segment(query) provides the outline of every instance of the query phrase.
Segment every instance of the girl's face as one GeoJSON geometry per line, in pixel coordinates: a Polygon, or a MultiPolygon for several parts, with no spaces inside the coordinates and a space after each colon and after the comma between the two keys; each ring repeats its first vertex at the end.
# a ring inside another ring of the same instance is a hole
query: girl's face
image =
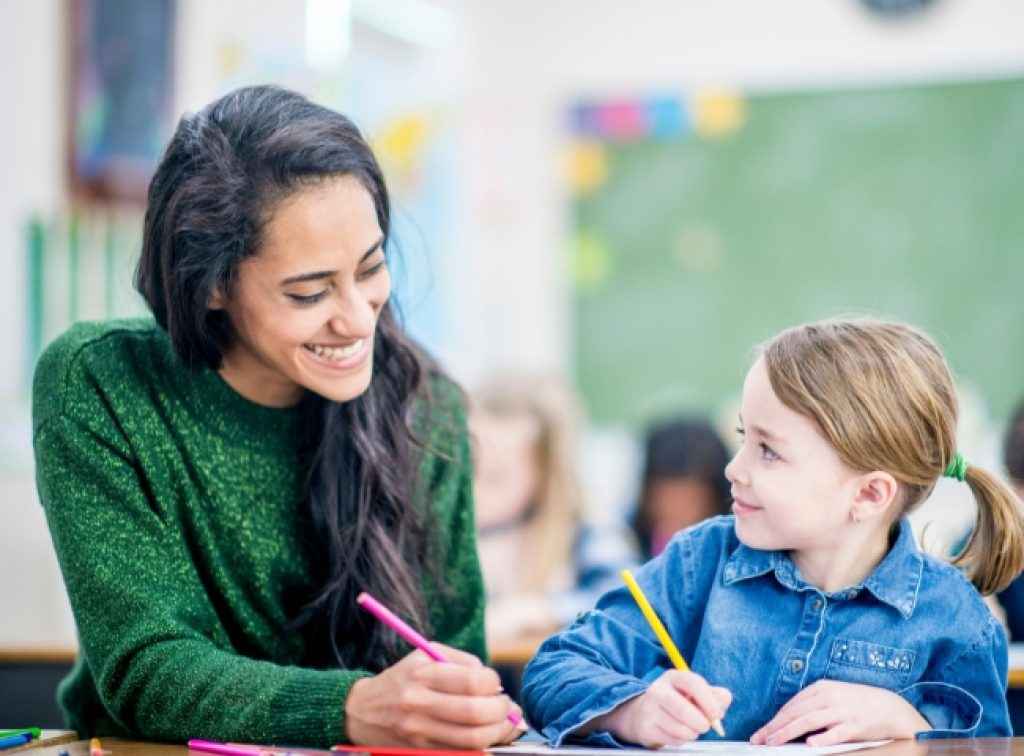
{"type": "Polygon", "coordinates": [[[296,404],[307,389],[337,403],[350,400],[365,392],[372,376],[375,326],[390,293],[390,278],[383,251],[383,236],[371,195],[355,177],[345,176],[299,190],[279,203],[267,225],[262,249],[240,264],[230,299],[216,293],[210,307],[227,311],[237,338],[224,356],[221,374],[232,387],[248,399],[267,406],[287,407],[296,404]]]}
{"type": "Polygon", "coordinates": [[[750,370],[744,384],[741,409],[742,446],[725,470],[732,485],[736,532],[742,542],[753,548],[769,550],[791,550],[808,554],[836,548],[848,530],[853,502],[859,486],[860,475],[846,466],[819,430],[816,422],[784,406],[772,389],[763,359],[759,359],[750,370]]]}

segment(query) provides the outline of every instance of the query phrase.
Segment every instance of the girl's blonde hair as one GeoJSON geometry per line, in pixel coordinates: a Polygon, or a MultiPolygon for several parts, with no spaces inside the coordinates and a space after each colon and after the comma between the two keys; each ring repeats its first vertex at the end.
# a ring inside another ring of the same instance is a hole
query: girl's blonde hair
{"type": "Polygon", "coordinates": [[[539,479],[535,514],[526,525],[527,537],[532,546],[530,562],[521,566],[525,572],[521,584],[523,591],[545,591],[551,588],[552,578],[564,572],[572,563],[574,542],[582,514],[582,491],[576,472],[576,453],[577,433],[582,413],[575,395],[564,382],[552,376],[532,374],[512,374],[492,379],[472,395],[472,406],[496,417],[528,416],[537,421],[538,433],[536,441],[539,479]]]}
{"type": "MultiPolygon", "coordinates": [[[[774,393],[786,407],[815,420],[844,463],[852,469],[865,471],[882,470],[892,475],[901,485],[900,515],[910,512],[925,499],[957,453],[956,435],[958,407],[952,376],[941,351],[927,335],[909,325],[864,318],[828,320],[787,329],[761,348],[774,393]]],[[[1019,501],[1011,489],[989,472],[968,463],[965,478],[977,503],[976,525],[965,548],[954,558],[954,564],[965,568],[979,591],[985,595],[1004,588],[1024,567],[1024,530],[1019,501]]]]}

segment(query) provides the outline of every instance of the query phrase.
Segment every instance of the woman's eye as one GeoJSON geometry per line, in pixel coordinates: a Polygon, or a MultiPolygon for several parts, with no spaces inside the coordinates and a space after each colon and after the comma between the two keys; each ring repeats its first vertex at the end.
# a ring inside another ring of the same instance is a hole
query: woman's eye
{"type": "Polygon", "coordinates": [[[311,305],[323,299],[327,292],[325,290],[311,295],[287,294],[287,296],[295,302],[302,305],[311,305]]]}
{"type": "Polygon", "coordinates": [[[779,455],[766,444],[762,442],[759,445],[761,452],[762,459],[769,461],[773,461],[779,459],[779,455]]]}
{"type": "Polygon", "coordinates": [[[373,276],[379,272],[384,268],[386,264],[386,260],[382,260],[370,268],[364,271],[360,275],[360,279],[367,279],[373,276]]]}

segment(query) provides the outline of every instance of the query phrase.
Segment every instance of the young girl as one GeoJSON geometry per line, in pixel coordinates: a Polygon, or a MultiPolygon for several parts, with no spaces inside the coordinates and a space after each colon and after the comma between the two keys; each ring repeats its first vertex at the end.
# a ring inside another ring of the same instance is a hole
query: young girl
{"type": "Polygon", "coordinates": [[[734,517],[718,517],[676,535],[661,556],[642,567],[636,578],[694,671],[686,673],[674,670],[625,587],[608,593],[568,630],[547,640],[524,673],[523,700],[530,721],[555,745],[572,735],[610,746],[629,742],[651,747],[689,741],[708,733],[710,720],[721,718],[728,737],[772,746],[805,737],[812,746],[883,738],[1001,736],[1011,735],[1004,693],[1007,679],[1007,640],[979,596],[1007,585],[1024,564],[1024,535],[1016,497],[990,474],[966,462],[956,449],[957,405],[950,373],[940,352],[928,337],[905,325],[865,320],[820,322],[785,331],[764,347],[744,382],[739,431],[744,443],[726,471],[732,487],[734,517]],[[977,526],[956,564],[966,568],[976,588],[954,567],[918,551],[905,515],[918,505],[943,473],[967,483],[978,504],[977,526]]]}

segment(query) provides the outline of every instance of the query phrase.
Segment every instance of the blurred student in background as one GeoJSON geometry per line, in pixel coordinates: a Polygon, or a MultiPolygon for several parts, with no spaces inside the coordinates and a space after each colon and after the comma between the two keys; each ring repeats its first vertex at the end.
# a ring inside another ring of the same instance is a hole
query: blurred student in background
{"type": "MultiPolygon", "coordinates": [[[[1003,450],[1004,462],[1010,482],[1019,497],[1024,501],[1024,400],[1018,406],[1012,417],[1005,436],[1003,450]]],[[[1018,577],[1003,591],[997,594],[997,600],[1004,610],[1008,633],[1012,642],[1024,642],[1024,578],[1018,577]]]]}
{"type": "Polygon", "coordinates": [[[699,418],[681,418],[661,422],[651,427],[647,433],[639,499],[631,523],[639,543],[643,560],[650,559],[661,552],[674,533],[709,518],[730,512],[731,503],[730,488],[724,472],[730,456],[725,444],[709,422],[699,418]]]}
{"type": "Polygon", "coordinates": [[[567,623],[579,612],[590,607],[600,593],[616,584],[618,569],[629,566],[633,547],[626,532],[588,523],[577,469],[578,435],[583,416],[577,399],[569,388],[556,378],[534,375],[510,375],[488,381],[472,396],[470,420],[474,455],[474,491],[479,554],[488,598],[485,626],[489,642],[548,632],[567,623]]]}

